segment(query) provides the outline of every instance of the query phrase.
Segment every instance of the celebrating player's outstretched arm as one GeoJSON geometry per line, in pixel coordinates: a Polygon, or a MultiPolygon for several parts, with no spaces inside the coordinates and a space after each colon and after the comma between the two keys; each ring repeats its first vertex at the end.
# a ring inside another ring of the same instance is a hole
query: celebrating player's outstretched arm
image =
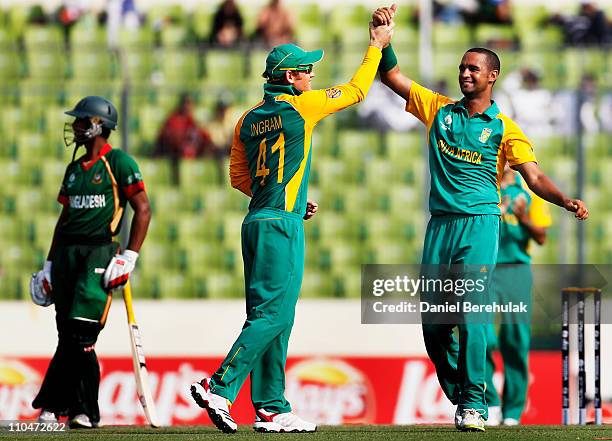
{"type": "Polygon", "coordinates": [[[564,208],[570,212],[574,212],[577,219],[584,220],[588,218],[589,212],[583,201],[578,199],[571,199],[564,194],[541,169],[536,162],[528,162],[511,167],[520,172],[531,190],[543,199],[564,208]]]}
{"type": "MultiPolygon", "coordinates": [[[[410,88],[412,84],[412,80],[404,75],[400,70],[396,60],[390,60],[384,57],[379,68],[381,81],[401,97],[408,101],[409,97],[410,88]]],[[[391,24],[397,11],[397,5],[393,4],[392,6],[379,8],[373,13],[372,19],[373,27],[386,26],[391,24]]],[[[389,48],[385,53],[391,52],[389,48]]]]}
{"type": "Polygon", "coordinates": [[[312,155],[312,132],[317,123],[325,117],[364,100],[374,79],[381,56],[381,49],[387,46],[393,34],[393,25],[375,27],[369,23],[370,42],[361,65],[348,83],[320,90],[311,90],[314,65],[323,58],[323,50],[305,51],[296,45],[288,44],[275,47],[267,57],[263,100],[245,113],[236,124],[231,150],[230,165],[231,186],[251,197],[249,211],[242,225],[241,237],[245,274],[247,317],[241,332],[223,363],[212,376],[191,385],[191,394],[196,403],[207,411],[214,424],[224,432],[236,432],[237,426],[230,413],[229,404],[234,401],[246,377],[251,375],[251,396],[256,416],[254,430],[264,432],[315,432],[316,424],[303,420],[291,412],[291,407],[284,395],[286,354],[304,269],[304,223],[318,212],[318,204],[306,198],[312,155]]]}
{"type": "MultiPolygon", "coordinates": [[[[576,213],[576,218],[583,220],[588,217],[588,211],[583,201],[567,197],[544,173],[535,161],[528,161],[520,164],[511,164],[512,168],[520,172],[530,189],[543,199],[564,208],[568,211],[576,213]]],[[[409,103],[411,98],[410,94],[413,81],[401,72],[390,46],[383,54],[380,67],[381,81],[409,103]]],[[[464,63],[465,57],[460,66],[459,79],[461,89],[465,97],[474,101],[479,101],[478,92],[484,92],[486,88],[481,91],[478,90],[478,80],[473,78],[482,74],[479,67],[468,63],[464,63]]],[[[397,7],[394,3],[392,6],[379,8],[373,13],[372,20],[374,26],[385,26],[392,23],[397,7]]],[[[499,74],[499,70],[494,69],[488,72],[489,77],[488,81],[492,87],[499,74]]],[[[484,95],[484,100],[480,99],[483,105],[487,107],[491,96],[484,95]]],[[[523,137],[522,132],[516,135],[523,137]]]]}
{"type": "MultiPolygon", "coordinates": [[[[586,219],[588,212],[582,201],[566,197],[539,168],[532,145],[515,122],[502,113],[492,98],[492,91],[501,71],[501,63],[497,54],[487,48],[477,47],[466,50],[460,62],[457,79],[463,97],[458,102],[429,89],[402,75],[393,48],[389,45],[383,49],[379,68],[382,82],[406,100],[406,111],[413,114],[426,126],[431,180],[429,203],[431,215],[426,232],[422,264],[433,265],[443,276],[444,268],[438,264],[462,264],[495,265],[497,261],[500,225],[500,182],[505,162],[521,173],[530,188],[540,197],[576,213],[577,219],[586,219]]],[[[423,322],[423,335],[428,353],[437,370],[440,383],[447,397],[457,406],[455,422],[457,428],[464,431],[484,431],[484,422],[488,417],[485,374],[486,328],[484,324],[465,327],[465,319],[444,326],[423,322]],[[461,336],[458,342],[448,338],[449,333],[457,325],[461,336]],[[456,353],[468,354],[463,358],[456,359],[456,353]]],[[[388,8],[379,8],[372,14],[373,25],[386,26],[392,23],[397,9],[395,5],[388,8]]]]}

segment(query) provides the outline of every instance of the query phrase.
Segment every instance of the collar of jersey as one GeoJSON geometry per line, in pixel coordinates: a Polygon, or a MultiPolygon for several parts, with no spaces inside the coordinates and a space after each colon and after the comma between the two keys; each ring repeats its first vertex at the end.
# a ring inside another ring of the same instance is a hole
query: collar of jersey
{"type": "Polygon", "coordinates": [[[100,151],[98,155],[98,156],[87,162],[85,161],[81,161],[81,166],[85,172],[86,171],[89,170],[101,157],[105,155],[110,151],[112,150],[112,146],[108,143],[103,146],[103,147],[100,151]]]}
{"type": "Polygon", "coordinates": [[[295,95],[300,95],[302,92],[290,85],[285,85],[265,83],[264,86],[264,94],[268,96],[274,96],[282,94],[295,95]]]}
{"type": "MultiPolygon", "coordinates": [[[[495,119],[500,112],[494,100],[491,100],[491,104],[484,113],[472,115],[478,117],[486,116],[490,120],[495,119]]],[[[454,109],[462,109],[466,114],[470,114],[469,113],[465,105],[465,98],[463,98],[454,104],[454,109]]]]}

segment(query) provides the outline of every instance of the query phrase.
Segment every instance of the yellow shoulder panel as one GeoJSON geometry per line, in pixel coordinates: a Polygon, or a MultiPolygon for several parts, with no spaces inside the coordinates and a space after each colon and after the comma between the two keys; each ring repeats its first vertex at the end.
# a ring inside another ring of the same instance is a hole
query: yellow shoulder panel
{"type": "Polygon", "coordinates": [[[429,128],[430,128],[436,115],[440,108],[454,101],[448,97],[437,93],[420,85],[414,81],[412,81],[409,94],[409,98],[406,105],[406,111],[413,114],[415,116],[429,128]]]}
{"type": "Polygon", "coordinates": [[[537,160],[533,150],[532,144],[524,134],[518,125],[511,119],[502,113],[501,113],[496,116],[503,122],[504,132],[502,137],[501,148],[504,155],[508,162],[511,166],[518,165],[528,162],[537,162],[537,160]]]}

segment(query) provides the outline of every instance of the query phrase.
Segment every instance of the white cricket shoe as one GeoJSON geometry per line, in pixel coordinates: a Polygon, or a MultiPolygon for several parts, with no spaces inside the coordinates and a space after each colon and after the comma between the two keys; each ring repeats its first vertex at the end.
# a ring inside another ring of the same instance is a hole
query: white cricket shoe
{"type": "Polygon", "coordinates": [[[457,406],[454,417],[454,421],[456,429],[461,429],[462,415],[462,414],[459,409],[459,406],[457,406]]]}
{"type": "Polygon", "coordinates": [[[512,418],[504,418],[503,421],[503,425],[508,426],[516,426],[520,424],[519,421],[519,420],[512,418]]]}
{"type": "Polygon", "coordinates": [[[229,403],[226,398],[210,392],[210,378],[204,378],[201,382],[193,383],[190,388],[191,394],[195,402],[202,408],[205,408],[211,420],[218,429],[225,433],[235,433],[237,430],[237,425],[231,416],[229,410],[229,403]]]}
{"type": "Polygon", "coordinates": [[[292,412],[282,413],[275,413],[267,411],[263,409],[256,410],[256,418],[253,427],[255,431],[260,432],[287,433],[285,432],[304,433],[315,432],[317,428],[317,425],[313,423],[305,421],[293,413],[292,412]]]}
{"type": "Polygon", "coordinates": [[[475,409],[464,409],[462,413],[462,420],[460,426],[460,431],[468,431],[475,432],[477,431],[484,432],[485,430],[484,420],[479,411],[475,409]]]}
{"type": "Polygon", "coordinates": [[[79,414],[69,420],[68,424],[71,429],[86,428],[92,428],[94,427],[90,420],[90,418],[85,414],[79,414]]]}
{"type": "Polygon", "coordinates": [[[38,418],[38,422],[41,423],[47,423],[45,424],[53,423],[57,423],[58,421],[56,414],[50,410],[42,409],[42,410],[38,418]]]}
{"type": "Polygon", "coordinates": [[[485,426],[497,426],[501,425],[502,420],[502,416],[501,407],[499,406],[491,406],[488,410],[488,418],[485,422],[485,426]]]}

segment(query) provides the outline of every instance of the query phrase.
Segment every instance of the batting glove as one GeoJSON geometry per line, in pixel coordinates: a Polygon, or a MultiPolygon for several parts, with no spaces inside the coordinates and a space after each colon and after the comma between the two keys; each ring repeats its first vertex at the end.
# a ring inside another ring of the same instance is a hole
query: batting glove
{"type": "Polygon", "coordinates": [[[105,271],[103,281],[105,288],[111,290],[124,285],[127,283],[130,273],[134,270],[137,259],[139,255],[137,252],[127,249],[126,249],[123,254],[114,255],[105,271]]]}
{"type": "Polygon", "coordinates": [[[34,303],[40,306],[46,307],[54,303],[51,295],[52,291],[51,278],[51,273],[52,261],[46,261],[42,270],[36,273],[33,273],[30,283],[30,292],[32,300],[34,303]]]}

